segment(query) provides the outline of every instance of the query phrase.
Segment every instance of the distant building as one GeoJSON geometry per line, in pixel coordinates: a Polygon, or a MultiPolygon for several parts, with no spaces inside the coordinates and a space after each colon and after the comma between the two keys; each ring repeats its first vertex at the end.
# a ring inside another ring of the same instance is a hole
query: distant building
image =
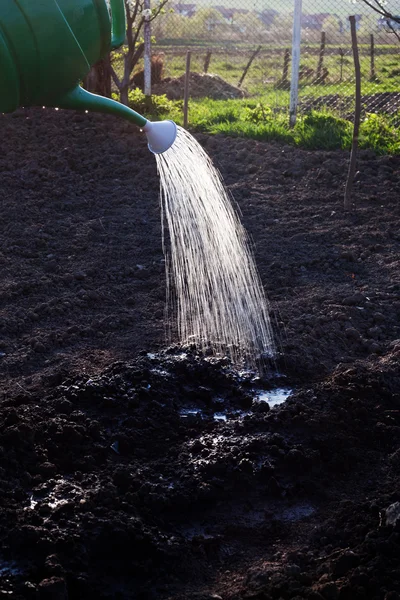
{"type": "Polygon", "coordinates": [[[259,17],[261,21],[265,26],[270,27],[274,24],[275,19],[279,13],[279,12],[273,9],[266,9],[259,13],[259,17]]]}
{"type": "Polygon", "coordinates": [[[218,11],[227,22],[231,23],[234,19],[235,14],[248,14],[250,11],[247,9],[243,9],[229,8],[224,6],[218,5],[216,6],[212,6],[212,8],[218,11]]]}
{"type": "Polygon", "coordinates": [[[182,16],[191,17],[196,13],[196,4],[174,3],[170,5],[174,12],[182,16]]]}
{"type": "MultiPolygon", "coordinates": [[[[361,23],[363,17],[361,14],[357,14],[353,16],[355,16],[356,28],[358,30],[360,29],[361,23]]],[[[350,23],[347,19],[345,25],[344,29],[347,30],[351,29],[350,28],[350,23]]]]}
{"type": "Polygon", "coordinates": [[[383,29],[389,31],[389,32],[394,30],[396,31],[400,30],[400,16],[396,15],[394,19],[389,18],[385,17],[381,17],[378,21],[378,25],[380,29],[383,29]]]}
{"type": "Polygon", "coordinates": [[[316,30],[321,30],[324,22],[327,18],[331,16],[329,13],[320,13],[316,14],[302,14],[302,27],[304,28],[316,30]]]}
{"type": "MultiPolygon", "coordinates": [[[[338,15],[329,13],[319,13],[315,14],[302,14],[302,27],[308,29],[320,31],[322,30],[325,22],[327,18],[333,17],[337,19],[338,25],[338,32],[343,33],[345,28],[344,24],[342,20],[338,15]]],[[[359,29],[362,15],[355,15],[356,21],[356,28],[359,29]]]]}

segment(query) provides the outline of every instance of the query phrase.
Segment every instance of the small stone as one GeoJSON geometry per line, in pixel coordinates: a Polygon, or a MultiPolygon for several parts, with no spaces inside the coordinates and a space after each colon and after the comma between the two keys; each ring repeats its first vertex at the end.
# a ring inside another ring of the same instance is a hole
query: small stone
{"type": "Polygon", "coordinates": [[[44,353],[46,350],[45,346],[40,342],[36,342],[33,347],[33,350],[37,353],[44,353]]]}
{"type": "Polygon", "coordinates": [[[55,576],[61,576],[64,574],[64,570],[61,564],[58,557],[55,553],[51,555],[47,556],[45,560],[45,567],[47,574],[55,576]]]}
{"type": "Polygon", "coordinates": [[[49,462],[44,462],[38,466],[38,472],[43,475],[47,477],[52,477],[57,473],[57,469],[55,465],[49,462]]]}
{"type": "Polygon", "coordinates": [[[50,261],[44,264],[44,271],[48,272],[49,273],[54,273],[57,269],[57,262],[54,260],[50,260],[50,261]]]}
{"type": "Polygon", "coordinates": [[[378,323],[382,323],[386,320],[385,316],[381,313],[379,312],[375,312],[373,315],[374,321],[378,323]]]}
{"type": "Polygon", "coordinates": [[[400,448],[390,455],[388,460],[393,468],[398,469],[400,468],[400,448]]]}
{"type": "Polygon", "coordinates": [[[338,162],[339,161],[333,160],[328,160],[323,163],[324,168],[328,171],[333,175],[337,175],[343,172],[343,165],[338,162]]]}
{"type": "Polygon", "coordinates": [[[197,454],[201,452],[205,447],[203,443],[198,439],[192,443],[190,447],[190,451],[194,454],[197,454]]]}
{"type": "Polygon", "coordinates": [[[74,273],[74,278],[78,281],[84,281],[82,280],[86,279],[86,274],[84,272],[80,271],[74,273]]]}
{"type": "Polygon", "coordinates": [[[323,597],[327,600],[336,600],[339,596],[339,591],[335,583],[331,582],[325,584],[319,588],[319,590],[323,597]]]}
{"type": "Polygon", "coordinates": [[[368,345],[368,349],[370,353],[379,353],[380,351],[380,344],[375,341],[373,342],[372,342],[368,345]]]}
{"type": "Polygon", "coordinates": [[[341,259],[346,260],[350,262],[355,262],[357,258],[355,254],[351,251],[343,251],[340,256],[341,259]]]}
{"type": "Polygon", "coordinates": [[[386,524],[387,525],[395,526],[399,520],[400,518],[400,502],[396,502],[392,504],[385,510],[386,524]]]}
{"type": "Polygon", "coordinates": [[[29,581],[25,581],[23,585],[23,596],[26,600],[30,600],[30,599],[34,600],[37,599],[37,586],[33,583],[29,581]]]}
{"type": "Polygon", "coordinates": [[[390,591],[385,594],[384,600],[400,600],[400,595],[395,591],[390,591]]]}
{"type": "Polygon", "coordinates": [[[365,301],[365,297],[362,293],[357,293],[350,296],[344,298],[342,302],[344,305],[351,306],[356,306],[364,303],[365,301]]]}
{"type": "Polygon", "coordinates": [[[132,476],[130,470],[120,467],[114,471],[113,476],[113,483],[119,488],[128,489],[130,485],[132,480],[132,476]]]}
{"type": "Polygon", "coordinates": [[[287,574],[293,576],[297,576],[301,573],[301,569],[298,565],[294,564],[290,564],[286,566],[285,571],[287,574]]]}
{"type": "Polygon", "coordinates": [[[270,477],[270,478],[267,485],[269,493],[272,495],[276,496],[280,496],[281,492],[281,487],[275,477],[270,477]]]}
{"type": "Polygon", "coordinates": [[[355,328],[351,327],[345,330],[346,337],[349,339],[356,341],[360,340],[360,333],[355,328]]]}
{"type": "Polygon", "coordinates": [[[252,462],[248,459],[247,458],[243,458],[239,463],[238,467],[239,467],[240,470],[245,472],[248,473],[252,473],[253,471],[253,466],[252,462]]]}
{"type": "Polygon", "coordinates": [[[251,407],[254,412],[261,413],[267,413],[270,411],[270,407],[268,403],[269,402],[262,401],[255,399],[254,401],[253,399],[252,407],[251,407]]]}
{"type": "Polygon", "coordinates": [[[299,465],[304,463],[305,461],[305,457],[303,453],[299,449],[293,448],[287,453],[285,459],[293,465],[299,465]]]}
{"type": "Polygon", "coordinates": [[[379,338],[379,337],[382,332],[381,328],[376,326],[368,329],[368,333],[369,337],[376,339],[379,338]]]}
{"type": "Polygon", "coordinates": [[[343,576],[350,570],[356,567],[359,563],[359,556],[352,551],[348,551],[343,553],[334,563],[332,572],[334,578],[338,578],[343,576]]]}
{"type": "Polygon", "coordinates": [[[64,578],[52,577],[51,578],[42,580],[39,585],[40,597],[41,600],[68,600],[68,594],[64,578]]]}

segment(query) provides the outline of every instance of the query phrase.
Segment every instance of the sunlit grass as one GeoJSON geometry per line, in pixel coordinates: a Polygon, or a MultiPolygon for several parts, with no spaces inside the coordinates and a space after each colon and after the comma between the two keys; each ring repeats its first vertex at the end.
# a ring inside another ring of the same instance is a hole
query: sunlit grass
{"type": "MultiPolygon", "coordinates": [[[[269,141],[275,141],[311,149],[323,149],[327,150],[342,149],[349,150],[351,145],[353,125],[351,121],[343,118],[333,110],[311,110],[304,114],[299,114],[295,127],[290,129],[287,111],[274,108],[268,101],[268,95],[255,99],[233,100],[215,100],[209,99],[193,100],[189,101],[189,127],[192,131],[269,141]]],[[[360,139],[360,148],[372,148],[378,153],[400,154],[400,130],[398,126],[400,113],[392,115],[377,115],[367,113],[361,122],[360,139]]],[[[179,125],[183,124],[182,102],[164,101],[157,100],[157,118],[173,118],[179,125]]]]}
{"type": "MultiPolygon", "coordinates": [[[[354,86],[354,66],[350,47],[344,48],[344,56],[340,57],[340,46],[329,45],[324,56],[323,66],[327,69],[325,85],[315,85],[315,79],[319,57],[316,51],[317,45],[310,44],[302,49],[301,60],[301,67],[310,73],[300,79],[300,94],[316,97],[323,94],[336,94],[351,93],[354,86]]],[[[397,92],[400,88],[399,49],[392,46],[376,47],[375,64],[376,79],[370,82],[371,62],[367,45],[360,45],[360,57],[363,93],[397,92]]],[[[269,45],[254,61],[248,72],[243,86],[250,95],[256,95],[267,89],[274,89],[282,77],[283,67],[283,59],[285,47],[275,48],[269,45]]],[[[254,48],[250,48],[236,46],[234,52],[230,53],[225,50],[213,50],[209,72],[219,75],[231,84],[237,85],[254,48]]],[[[158,49],[165,52],[165,75],[171,77],[180,77],[185,71],[186,54],[167,47],[159,47],[158,49]]],[[[205,47],[203,52],[198,50],[192,54],[191,70],[197,72],[203,72],[206,53],[210,48],[205,47]]]]}

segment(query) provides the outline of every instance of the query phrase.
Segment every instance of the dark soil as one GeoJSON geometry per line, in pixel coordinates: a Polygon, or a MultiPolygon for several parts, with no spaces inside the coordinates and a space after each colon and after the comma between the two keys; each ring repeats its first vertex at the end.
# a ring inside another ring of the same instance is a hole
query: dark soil
{"type": "Polygon", "coordinates": [[[400,391],[399,202],[400,158],[361,153],[355,191],[357,210],[345,215],[342,206],[348,156],[345,152],[307,152],[290,147],[231,138],[198,136],[222,173],[240,209],[269,299],[279,350],[275,368],[264,378],[235,373],[227,359],[200,358],[193,348],[165,348],[164,333],[165,283],[155,162],[139,134],[128,125],[104,116],[34,110],[0,117],[0,237],[0,364],[3,388],[0,410],[0,593],[6,598],[43,600],[189,600],[290,600],[394,600],[400,598],[400,504],[400,391]],[[272,409],[258,395],[274,386],[294,389],[286,402],[272,409]]]}

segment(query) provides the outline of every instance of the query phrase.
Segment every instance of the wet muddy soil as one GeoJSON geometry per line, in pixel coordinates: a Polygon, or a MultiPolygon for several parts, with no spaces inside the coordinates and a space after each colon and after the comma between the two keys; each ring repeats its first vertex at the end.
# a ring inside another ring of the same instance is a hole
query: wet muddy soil
{"type": "Polygon", "coordinates": [[[399,557],[400,553],[400,429],[399,158],[361,153],[355,187],[356,211],[346,215],[342,208],[348,156],[345,152],[308,152],[281,145],[217,137],[198,136],[225,178],[251,238],[259,271],[270,302],[279,355],[264,377],[234,371],[226,358],[199,357],[194,348],[167,346],[164,333],[165,284],[156,167],[143,139],[126,124],[104,116],[34,110],[0,117],[0,366],[2,385],[0,408],[0,592],[4,597],[60,600],[197,599],[394,600],[400,597],[399,557]]]}

